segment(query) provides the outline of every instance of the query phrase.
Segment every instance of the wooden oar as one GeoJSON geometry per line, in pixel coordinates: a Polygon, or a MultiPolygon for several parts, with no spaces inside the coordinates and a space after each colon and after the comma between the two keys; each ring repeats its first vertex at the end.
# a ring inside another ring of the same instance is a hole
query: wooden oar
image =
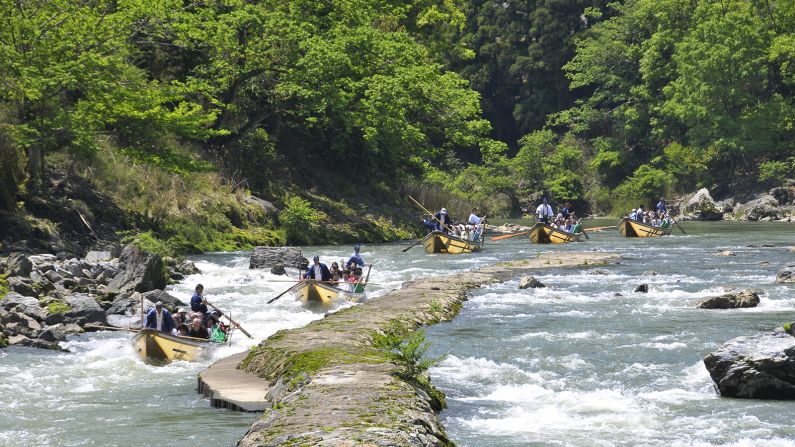
{"type": "MultiPolygon", "coordinates": [[[[589,235],[586,232],[584,227],[581,227],[581,233],[587,238],[585,239],[590,239],[589,235]]],[[[576,224],[579,224],[582,219],[581,217],[577,222],[576,224]]]]}
{"type": "Polygon", "coordinates": [[[677,227],[681,230],[683,234],[688,234],[685,231],[679,224],[675,219],[671,218],[671,219],[677,227]]]}
{"type": "Polygon", "coordinates": [[[409,195],[408,197],[416,204],[438,222],[442,224],[450,233],[453,233],[452,229],[439,219],[432,213],[421,205],[421,204],[412,197],[409,195]]]}
{"type": "Polygon", "coordinates": [[[300,285],[301,282],[299,282],[299,283],[292,286],[286,290],[275,297],[266,302],[268,303],[266,304],[270,304],[289,292],[299,285],[300,285]]]}
{"type": "Polygon", "coordinates": [[[494,241],[501,240],[518,236],[528,234],[529,232],[530,231],[526,231],[522,232],[505,235],[497,236],[491,238],[491,241],[494,241]]]}
{"type": "Polygon", "coordinates": [[[422,242],[424,239],[425,238],[421,238],[406,248],[401,251],[404,252],[405,252],[422,242]]]}
{"type": "Polygon", "coordinates": [[[107,330],[124,331],[136,333],[140,330],[139,329],[127,328],[99,325],[89,324],[84,325],[84,329],[101,330],[107,330]]]}
{"type": "Polygon", "coordinates": [[[616,224],[611,226],[593,227],[587,228],[587,230],[592,231],[599,231],[610,228],[617,228],[616,224]]]}
{"type": "Polygon", "coordinates": [[[253,338],[241,325],[232,319],[230,315],[225,315],[223,311],[205,299],[205,303],[220,313],[221,313],[221,315],[225,317],[241,331],[245,335],[249,338],[253,338]]]}

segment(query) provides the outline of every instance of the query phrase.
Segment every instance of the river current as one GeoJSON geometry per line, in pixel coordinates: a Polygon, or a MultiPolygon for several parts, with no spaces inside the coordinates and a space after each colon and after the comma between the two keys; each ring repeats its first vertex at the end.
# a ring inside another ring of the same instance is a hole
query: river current
{"type": "MultiPolygon", "coordinates": [[[[594,234],[584,243],[549,246],[531,245],[524,236],[487,244],[483,253],[460,256],[426,255],[420,246],[403,253],[406,243],[364,245],[362,255],[373,266],[370,295],[380,296],[409,279],[471,269],[503,260],[527,258],[543,251],[598,250],[618,253],[624,257],[617,265],[562,270],[552,267],[535,274],[548,288],[517,290],[517,280],[474,290],[456,320],[426,329],[431,356],[445,356],[431,371],[432,381],[447,394],[448,408],[440,415],[450,437],[458,446],[639,446],[795,446],[794,404],[790,402],[720,399],[701,360],[711,350],[735,336],[756,334],[795,319],[795,286],[773,283],[778,267],[795,258],[785,247],[795,244],[795,224],[685,223],[688,234],[646,240],[620,238],[614,229],[594,234]],[[724,311],[694,309],[695,302],[733,287],[752,287],[761,294],[758,308],[724,311]],[[638,284],[649,284],[648,294],[632,292],[638,284]],[[736,256],[716,256],[727,249],[736,256]]],[[[230,346],[214,353],[214,358],[198,363],[177,362],[160,368],[142,363],[133,352],[126,332],[100,332],[70,337],[64,345],[70,353],[11,347],[0,352],[0,446],[234,446],[258,415],[210,408],[208,400],[196,393],[196,375],[213,361],[247,349],[279,329],[303,326],[323,314],[304,309],[288,295],[267,306],[266,301],[290,286],[288,277],[248,269],[248,253],[207,254],[193,258],[201,272],[167,290],[187,303],[195,283],[203,283],[210,302],[225,310],[255,337],[250,340],[237,331],[230,346]]],[[[326,264],[349,256],[349,247],[305,247],[304,256],[319,254],[326,264]]]]}

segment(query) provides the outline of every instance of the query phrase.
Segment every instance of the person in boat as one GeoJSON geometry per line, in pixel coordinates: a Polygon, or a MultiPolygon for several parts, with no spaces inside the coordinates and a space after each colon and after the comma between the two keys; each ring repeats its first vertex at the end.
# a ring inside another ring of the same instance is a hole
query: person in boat
{"type": "Polygon", "coordinates": [[[337,285],[340,280],[341,276],[341,272],[338,264],[335,260],[331,265],[330,270],[331,278],[330,280],[332,285],[337,285]]]}
{"type": "Polygon", "coordinates": [[[145,327],[154,329],[171,334],[173,329],[175,328],[175,323],[169,311],[165,309],[162,301],[158,301],[153,309],[150,309],[146,317],[145,323],[145,327]]]}
{"type": "Polygon", "coordinates": [[[660,223],[660,227],[664,229],[667,229],[671,227],[671,220],[667,213],[662,213],[661,216],[660,223]]]}
{"type": "Polygon", "coordinates": [[[460,237],[465,240],[470,240],[470,228],[472,228],[468,225],[464,225],[466,226],[463,226],[460,237]]]}
{"type": "Polygon", "coordinates": [[[201,312],[203,316],[207,315],[208,311],[206,301],[203,296],[203,292],[204,288],[202,284],[198,284],[195,288],[195,292],[191,298],[191,302],[190,303],[191,307],[191,311],[196,312],[201,312]]]}
{"type": "Polygon", "coordinates": [[[176,331],[175,335],[180,336],[188,336],[188,333],[189,329],[187,325],[183,323],[184,324],[180,324],[176,330],[176,331]]]}
{"type": "Polygon", "coordinates": [[[637,222],[644,223],[645,218],[645,214],[644,205],[640,203],[639,207],[635,211],[636,218],[635,219],[637,222]]]}
{"type": "Polygon", "coordinates": [[[553,210],[546,197],[544,197],[542,203],[537,207],[536,211],[536,215],[539,221],[545,223],[549,223],[554,216],[553,210]]]}
{"type": "Polygon", "coordinates": [[[308,269],[304,276],[304,279],[314,279],[320,281],[331,281],[331,274],[327,266],[319,261],[319,256],[315,255],[313,258],[313,263],[308,269]]]}
{"type": "Polygon", "coordinates": [[[194,318],[187,332],[187,336],[196,338],[207,339],[209,338],[209,334],[207,330],[202,323],[201,318],[194,318]]]}
{"type": "Polygon", "coordinates": [[[481,224],[483,220],[483,217],[478,216],[477,212],[478,213],[479,210],[476,206],[472,211],[467,221],[468,224],[471,225],[475,226],[481,224]]]}
{"type": "Polygon", "coordinates": [[[436,230],[437,225],[436,225],[435,221],[432,220],[427,218],[423,218],[422,221],[423,226],[425,227],[428,233],[429,233],[436,230]]]}
{"type": "Polygon", "coordinates": [[[664,198],[660,198],[660,199],[656,206],[656,211],[661,214],[663,213],[667,213],[667,210],[664,198]]]}
{"type": "Polygon", "coordinates": [[[435,214],[436,221],[435,226],[436,224],[435,230],[440,231],[446,234],[450,231],[448,229],[453,225],[452,220],[448,214],[446,208],[441,208],[441,210],[435,214]]]}
{"type": "Polygon", "coordinates": [[[360,267],[364,267],[365,263],[361,255],[360,254],[360,250],[361,246],[359,244],[355,244],[353,248],[354,252],[348,259],[346,263],[346,268],[352,268],[354,265],[360,267]]]}
{"type": "Polygon", "coordinates": [[[220,315],[214,312],[207,320],[207,330],[209,335],[209,339],[214,342],[222,343],[226,341],[227,334],[223,325],[219,319],[220,315]]]}
{"type": "Polygon", "coordinates": [[[561,209],[561,213],[564,219],[568,220],[570,215],[572,212],[572,207],[570,203],[569,202],[565,202],[563,208],[561,209]]]}
{"type": "Polygon", "coordinates": [[[364,292],[364,286],[362,283],[362,270],[359,268],[355,268],[352,272],[349,278],[349,283],[350,281],[351,286],[349,291],[355,293],[360,293],[364,292]]]}
{"type": "Polygon", "coordinates": [[[571,217],[572,221],[574,221],[575,222],[572,228],[571,234],[576,234],[582,232],[583,227],[581,223],[578,221],[576,221],[574,216],[572,213],[571,217]]]}

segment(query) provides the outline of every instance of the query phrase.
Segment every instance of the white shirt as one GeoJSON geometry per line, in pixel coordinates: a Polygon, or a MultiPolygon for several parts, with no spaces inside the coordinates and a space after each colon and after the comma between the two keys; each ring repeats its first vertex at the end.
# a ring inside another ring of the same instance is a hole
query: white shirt
{"type": "Polygon", "coordinates": [[[542,217],[546,216],[549,217],[553,217],[554,215],[551,206],[548,204],[541,203],[537,208],[536,212],[537,216],[542,217]]]}
{"type": "Polygon", "coordinates": [[[156,319],[157,321],[156,328],[158,331],[162,331],[163,315],[163,313],[161,312],[156,312],[156,319]]]}
{"type": "Polygon", "coordinates": [[[479,218],[475,213],[473,213],[469,216],[468,223],[474,225],[480,224],[481,220],[480,216],[479,218]]]}
{"type": "Polygon", "coordinates": [[[314,279],[318,281],[322,280],[322,270],[320,264],[318,264],[314,266],[314,279]]]}

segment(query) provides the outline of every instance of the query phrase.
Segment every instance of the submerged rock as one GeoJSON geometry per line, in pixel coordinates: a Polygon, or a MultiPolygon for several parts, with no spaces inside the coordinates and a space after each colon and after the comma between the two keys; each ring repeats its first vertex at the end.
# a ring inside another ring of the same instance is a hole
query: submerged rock
{"type": "Polygon", "coordinates": [[[739,292],[731,292],[717,297],[713,297],[698,303],[697,307],[704,309],[722,309],[745,308],[756,307],[760,301],[758,294],[750,290],[746,289],[739,292]]]}
{"type": "Polygon", "coordinates": [[[781,268],[777,274],[775,282],[780,283],[795,283],[795,263],[788,263],[781,268]]]}
{"type": "Polygon", "coordinates": [[[282,264],[287,267],[304,269],[308,266],[309,262],[302,254],[301,250],[295,247],[271,247],[259,246],[254,249],[250,259],[250,269],[267,268],[273,267],[277,264],[282,264]]]}
{"type": "Polygon", "coordinates": [[[726,343],[703,359],[704,363],[720,395],[726,397],[765,399],[795,399],[795,338],[781,331],[777,332],[736,338],[726,343]]]}
{"type": "Polygon", "coordinates": [[[648,293],[649,286],[647,285],[649,284],[640,284],[642,285],[638,285],[634,290],[634,292],[641,293],[648,293]]]}
{"type": "Polygon", "coordinates": [[[536,288],[542,288],[547,287],[533,276],[523,276],[520,281],[519,285],[519,289],[536,288]]]}
{"type": "Polygon", "coordinates": [[[714,254],[717,256],[725,256],[727,257],[731,256],[735,256],[737,255],[733,252],[729,250],[723,250],[725,251],[721,251],[714,254]]]}
{"type": "Polygon", "coordinates": [[[287,275],[284,264],[280,263],[278,263],[271,267],[270,272],[275,275],[287,275]]]}

